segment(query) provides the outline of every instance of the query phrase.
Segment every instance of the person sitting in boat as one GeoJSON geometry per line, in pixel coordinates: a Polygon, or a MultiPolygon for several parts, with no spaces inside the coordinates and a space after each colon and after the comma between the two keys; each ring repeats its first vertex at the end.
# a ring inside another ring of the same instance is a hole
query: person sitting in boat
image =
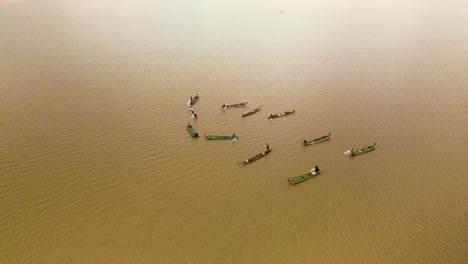
{"type": "Polygon", "coordinates": [[[198,117],[197,113],[194,112],[193,114],[194,118],[197,118],[198,117]]]}
{"type": "Polygon", "coordinates": [[[353,149],[350,150],[352,156],[353,155],[355,154],[355,150],[353,149]]]}
{"type": "Polygon", "coordinates": [[[235,139],[236,138],[236,134],[234,132],[232,135],[232,139],[235,139]]]}
{"type": "Polygon", "coordinates": [[[317,173],[321,170],[320,169],[316,164],[315,167],[311,169],[311,172],[312,174],[317,173]]]}
{"type": "Polygon", "coordinates": [[[270,117],[270,118],[274,118],[274,116],[271,112],[270,117]]]}
{"type": "Polygon", "coordinates": [[[305,144],[307,144],[308,142],[305,138],[303,142],[305,144]]]}

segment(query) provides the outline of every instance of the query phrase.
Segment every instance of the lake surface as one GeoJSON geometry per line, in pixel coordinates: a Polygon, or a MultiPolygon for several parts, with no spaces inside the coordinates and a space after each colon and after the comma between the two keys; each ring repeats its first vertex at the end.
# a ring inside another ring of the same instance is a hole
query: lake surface
{"type": "Polygon", "coordinates": [[[468,33],[467,4],[459,1],[172,1],[0,1],[0,233],[0,263],[424,263],[467,263],[468,114],[468,33]],[[324,170],[320,175],[294,186],[286,179],[306,173],[316,164],[324,170]],[[264,150],[266,142],[273,149],[269,155],[245,167],[238,163],[264,150]],[[377,142],[375,150],[353,158],[343,155],[344,150],[361,148],[377,142]],[[239,134],[238,142],[206,140],[203,135],[226,135],[239,134]],[[186,102],[197,93],[201,99],[193,106],[200,117],[191,120],[186,102]],[[332,132],[331,140],[307,147],[300,143],[332,132]],[[295,114],[269,121],[267,115],[295,109],[295,114]],[[221,105],[248,101],[247,107],[222,110],[221,105]],[[201,137],[192,139],[185,128],[189,120],[201,137]],[[242,113],[262,105],[261,111],[243,119],[242,113]]]}

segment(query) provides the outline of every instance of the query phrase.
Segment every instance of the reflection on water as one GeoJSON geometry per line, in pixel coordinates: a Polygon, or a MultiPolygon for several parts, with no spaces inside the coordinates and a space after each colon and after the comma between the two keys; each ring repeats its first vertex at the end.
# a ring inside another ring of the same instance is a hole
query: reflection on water
{"type": "Polygon", "coordinates": [[[58,2],[54,3],[1,3],[0,81],[0,126],[3,138],[0,144],[1,233],[1,262],[131,262],[136,260],[170,263],[464,263],[468,257],[464,245],[466,233],[466,113],[468,103],[466,89],[467,20],[462,12],[467,4],[368,2],[313,2],[237,3],[223,4],[214,1],[163,3],[58,2]],[[238,142],[190,138],[185,126],[189,120],[200,135],[240,135],[238,142]],[[307,172],[317,163],[324,173],[297,185],[289,186],[287,179],[307,172]],[[236,164],[262,151],[268,142],[274,152],[246,167],[236,164]],[[342,154],[346,149],[359,148],[377,142],[376,150],[353,158],[342,154]],[[201,99],[193,106],[200,117],[191,120],[186,101],[197,92],[201,99]],[[303,142],[332,132],[330,140],[310,146],[301,146],[303,142]],[[294,115],[268,120],[270,114],[295,109],[294,115]],[[222,109],[221,105],[249,101],[246,107],[222,109]],[[259,113],[243,118],[242,113],[263,105],[259,113]]]}

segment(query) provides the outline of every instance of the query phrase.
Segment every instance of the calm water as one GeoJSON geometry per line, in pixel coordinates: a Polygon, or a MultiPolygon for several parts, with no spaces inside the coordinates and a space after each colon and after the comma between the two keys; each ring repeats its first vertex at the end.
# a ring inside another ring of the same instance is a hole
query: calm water
{"type": "Polygon", "coordinates": [[[467,188],[468,24],[466,3],[441,1],[216,1],[113,1],[0,1],[0,132],[0,263],[416,263],[468,263],[467,188]],[[239,134],[241,138],[236,142],[190,138],[184,126],[190,120],[198,133],[221,135],[239,134]],[[324,171],[321,175],[291,187],[286,179],[305,173],[317,163],[324,171]],[[246,167],[236,163],[262,151],[268,142],[273,153],[246,167]],[[377,142],[376,150],[358,157],[346,157],[342,152],[377,142]],[[191,120],[185,102],[198,92],[200,99],[194,106],[200,118],[191,120]],[[332,132],[331,140],[305,148],[300,142],[332,132]],[[295,109],[294,115],[269,121],[267,115],[295,109]],[[245,108],[220,109],[220,105],[249,101],[245,108]],[[263,105],[261,112],[242,119],[241,113],[263,105]]]}

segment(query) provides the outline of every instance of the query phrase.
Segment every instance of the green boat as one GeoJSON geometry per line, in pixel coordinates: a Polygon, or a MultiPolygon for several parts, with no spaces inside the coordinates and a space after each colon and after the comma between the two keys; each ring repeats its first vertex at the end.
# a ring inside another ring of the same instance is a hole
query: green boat
{"type": "Polygon", "coordinates": [[[252,110],[248,112],[243,113],[242,116],[243,117],[245,117],[253,114],[259,111],[260,111],[260,110],[263,105],[259,106],[259,107],[252,110]]]}
{"type": "Polygon", "coordinates": [[[288,182],[293,185],[304,181],[309,179],[321,173],[323,171],[321,170],[317,171],[319,172],[311,172],[298,176],[292,178],[288,178],[288,182]]]}
{"type": "Polygon", "coordinates": [[[251,163],[257,160],[262,158],[271,152],[272,149],[269,149],[265,151],[258,154],[239,163],[238,164],[246,165],[251,163]]]}
{"type": "MultiPolygon", "coordinates": [[[[207,135],[205,136],[207,140],[233,140],[234,137],[232,135],[230,136],[225,136],[211,135],[207,135]]],[[[236,135],[235,138],[236,140],[239,139],[239,136],[236,135]]]]}
{"type": "Polygon", "coordinates": [[[369,145],[362,148],[358,150],[353,149],[345,151],[344,154],[350,156],[355,156],[371,151],[375,149],[375,147],[376,143],[372,144],[374,145],[369,145]]]}
{"type": "Polygon", "coordinates": [[[282,113],[276,114],[271,114],[268,118],[271,120],[275,118],[283,117],[291,114],[295,113],[295,110],[291,110],[293,111],[286,111],[282,113]]]}
{"type": "Polygon", "coordinates": [[[330,132],[328,135],[325,135],[308,141],[304,139],[303,145],[310,145],[322,142],[328,140],[329,140],[329,138],[331,134],[330,132]]]}
{"type": "Polygon", "coordinates": [[[197,93],[192,99],[192,96],[190,101],[189,99],[188,105],[191,106],[195,104],[199,99],[199,95],[197,93]]]}
{"type": "Polygon", "coordinates": [[[222,108],[226,109],[232,107],[242,107],[247,105],[249,103],[247,102],[242,102],[240,103],[227,105],[223,104],[222,107],[222,108]]]}
{"type": "Polygon", "coordinates": [[[199,137],[199,134],[195,132],[195,130],[191,124],[189,123],[191,122],[189,122],[186,127],[187,127],[187,129],[189,133],[192,137],[199,137]]]}

